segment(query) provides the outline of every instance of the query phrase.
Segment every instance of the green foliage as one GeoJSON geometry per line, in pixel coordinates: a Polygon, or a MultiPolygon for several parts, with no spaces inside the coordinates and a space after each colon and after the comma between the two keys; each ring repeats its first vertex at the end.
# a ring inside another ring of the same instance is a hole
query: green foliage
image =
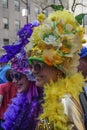
{"type": "Polygon", "coordinates": [[[80,14],[75,17],[75,18],[78,22],[81,26],[82,24],[82,20],[85,18],[83,17],[87,14],[80,14]]]}
{"type": "Polygon", "coordinates": [[[63,10],[64,9],[63,5],[56,5],[52,4],[51,6],[53,10],[54,8],[55,12],[57,10],[63,10]]]}

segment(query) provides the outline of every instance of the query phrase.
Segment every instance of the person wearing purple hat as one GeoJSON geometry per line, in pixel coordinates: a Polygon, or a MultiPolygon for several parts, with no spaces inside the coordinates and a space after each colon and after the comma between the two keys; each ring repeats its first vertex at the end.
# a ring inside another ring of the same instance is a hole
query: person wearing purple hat
{"type": "Polygon", "coordinates": [[[4,115],[4,119],[5,121],[2,125],[3,129],[6,130],[33,130],[36,126],[38,120],[37,119],[38,116],[41,110],[41,104],[39,100],[40,99],[41,99],[43,93],[42,88],[37,88],[35,84],[35,79],[30,69],[29,63],[27,58],[26,53],[24,50],[24,48],[22,48],[20,52],[11,60],[11,73],[10,73],[12,80],[12,82],[16,85],[17,89],[18,92],[16,97],[12,99],[12,103],[8,108],[4,115]]]}
{"type": "Polygon", "coordinates": [[[27,91],[28,87],[30,83],[30,81],[35,81],[35,79],[30,69],[30,68],[27,57],[26,58],[26,53],[24,49],[22,48],[20,53],[17,54],[11,61],[11,78],[12,78],[14,83],[16,84],[18,92],[27,91]],[[22,79],[25,79],[23,80],[22,81],[21,83],[21,78],[22,79]]]}
{"type": "Polygon", "coordinates": [[[29,39],[31,35],[33,30],[32,29],[33,27],[38,26],[39,23],[37,21],[33,22],[24,26],[23,28],[19,30],[18,34],[20,39],[15,43],[13,45],[7,46],[2,47],[6,50],[7,54],[2,56],[0,59],[0,61],[7,61],[7,63],[10,59],[11,63],[11,71],[10,75],[12,79],[12,82],[16,85],[17,89],[18,92],[16,97],[12,99],[12,103],[8,108],[4,115],[4,119],[5,121],[2,125],[3,129],[6,130],[35,130],[36,125],[38,121],[37,116],[41,113],[42,109],[41,104],[43,96],[43,89],[42,87],[38,88],[37,87],[35,84],[35,78],[32,73],[30,67],[26,53],[24,49],[25,45],[29,42],[29,39]]]}

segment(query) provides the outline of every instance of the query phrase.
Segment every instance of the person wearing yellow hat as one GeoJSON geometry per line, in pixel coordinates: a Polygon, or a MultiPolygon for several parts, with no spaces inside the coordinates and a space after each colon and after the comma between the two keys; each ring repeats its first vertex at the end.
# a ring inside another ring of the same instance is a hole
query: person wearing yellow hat
{"type": "MultiPolygon", "coordinates": [[[[74,14],[64,9],[61,12],[61,10],[53,12],[43,21],[41,20],[40,19],[41,23],[38,27],[34,28],[29,44],[27,47],[27,51],[29,58],[29,63],[31,63],[32,71],[36,79],[36,84],[38,87],[43,86],[44,90],[44,103],[42,103],[42,112],[39,116],[39,122],[36,128],[36,129],[53,130],[73,130],[71,129],[78,130],[85,130],[83,114],[79,99],[79,95],[82,90],[82,86],[84,85],[84,78],[81,73],[77,72],[77,67],[79,63],[79,58],[78,53],[80,50],[82,46],[82,41],[81,43],[84,33],[84,29],[83,29],[75,18],[74,14]]],[[[39,14],[39,19],[42,18],[43,14],[39,14]]]]}

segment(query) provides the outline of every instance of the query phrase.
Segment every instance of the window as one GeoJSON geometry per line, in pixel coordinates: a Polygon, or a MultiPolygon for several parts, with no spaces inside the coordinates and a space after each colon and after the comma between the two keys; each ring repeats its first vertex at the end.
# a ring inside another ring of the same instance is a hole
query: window
{"type": "Polygon", "coordinates": [[[3,18],[3,21],[4,29],[8,29],[9,27],[8,19],[7,18],[3,18]]]}
{"type": "Polygon", "coordinates": [[[9,39],[3,39],[4,46],[5,45],[9,45],[9,39]]]}
{"type": "Polygon", "coordinates": [[[3,9],[4,8],[8,8],[8,0],[2,0],[3,9]]]}
{"type": "Polygon", "coordinates": [[[19,0],[14,0],[15,9],[16,11],[20,11],[20,4],[19,0]]]}
{"type": "Polygon", "coordinates": [[[16,31],[18,31],[20,27],[20,21],[17,20],[15,21],[16,31]]]}

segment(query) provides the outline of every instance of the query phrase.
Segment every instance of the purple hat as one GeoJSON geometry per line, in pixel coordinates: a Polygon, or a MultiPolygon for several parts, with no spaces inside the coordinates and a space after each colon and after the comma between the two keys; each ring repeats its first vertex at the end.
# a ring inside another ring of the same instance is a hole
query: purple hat
{"type": "Polygon", "coordinates": [[[33,31],[33,28],[39,26],[39,21],[36,20],[32,22],[25,25],[24,26],[24,27],[20,29],[17,33],[18,37],[19,35],[19,40],[15,42],[12,43],[12,45],[8,45],[1,47],[5,49],[6,54],[2,55],[0,58],[0,62],[4,63],[7,62],[11,61],[11,67],[12,69],[27,75],[28,79],[30,80],[34,80],[34,77],[29,67],[28,59],[27,59],[25,50],[24,49],[24,48],[28,43],[33,31]]]}
{"type": "Polygon", "coordinates": [[[28,77],[29,80],[35,80],[35,79],[30,69],[29,63],[27,58],[26,53],[23,47],[20,52],[21,53],[19,53],[16,55],[14,57],[11,61],[11,69],[13,70],[17,70],[15,71],[20,72],[24,74],[28,77]]]}

